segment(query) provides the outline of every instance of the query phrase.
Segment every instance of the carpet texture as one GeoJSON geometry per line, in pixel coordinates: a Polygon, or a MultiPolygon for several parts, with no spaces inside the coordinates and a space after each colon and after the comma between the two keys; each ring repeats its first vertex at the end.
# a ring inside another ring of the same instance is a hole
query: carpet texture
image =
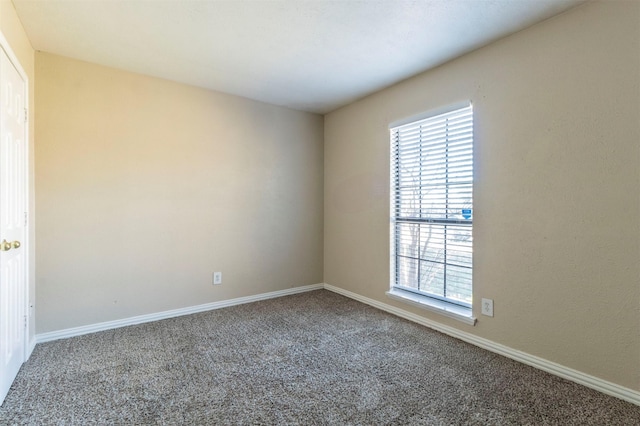
{"type": "Polygon", "coordinates": [[[640,407],[600,393],[492,353],[325,290],[317,291],[61,340],[37,345],[30,360],[23,366],[0,411],[0,425],[164,424],[168,425],[277,424],[334,425],[640,425],[640,407]]]}

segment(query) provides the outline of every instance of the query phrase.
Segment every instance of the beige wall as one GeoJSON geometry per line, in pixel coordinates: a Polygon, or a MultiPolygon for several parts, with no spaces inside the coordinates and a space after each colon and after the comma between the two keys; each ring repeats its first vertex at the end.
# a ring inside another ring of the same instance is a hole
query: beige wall
{"type": "Polygon", "coordinates": [[[36,197],[38,210],[37,283],[37,329],[39,333],[323,282],[323,117],[236,97],[38,52],[36,56],[36,197]],[[223,271],[223,285],[212,286],[213,271],[223,271]]]}
{"type": "Polygon", "coordinates": [[[325,116],[325,282],[406,310],[493,341],[636,390],[640,388],[640,2],[591,2],[325,116]],[[412,115],[469,99],[474,104],[475,130],[474,314],[480,318],[475,328],[385,297],[389,284],[389,123],[412,115]],[[478,300],[483,297],[495,300],[495,318],[480,316],[478,300]]]}
{"type": "MultiPolygon", "coordinates": [[[[29,93],[29,160],[29,209],[30,213],[29,226],[30,231],[28,244],[26,247],[29,252],[30,263],[29,268],[29,305],[34,307],[36,294],[35,277],[35,225],[34,169],[33,155],[34,151],[34,80],[34,51],[18,18],[12,3],[8,0],[0,0],[0,31],[8,43],[10,48],[17,58],[29,81],[28,89],[29,93]]],[[[35,337],[35,322],[33,316],[34,310],[30,308],[29,340],[33,342],[35,337]]]]}

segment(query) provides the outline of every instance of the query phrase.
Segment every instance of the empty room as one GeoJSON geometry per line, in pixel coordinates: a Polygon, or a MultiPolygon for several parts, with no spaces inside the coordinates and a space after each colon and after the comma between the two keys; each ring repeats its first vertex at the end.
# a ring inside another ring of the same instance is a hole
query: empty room
{"type": "Polygon", "coordinates": [[[248,424],[403,425],[640,425],[640,0],[0,0],[0,425],[248,424]]]}

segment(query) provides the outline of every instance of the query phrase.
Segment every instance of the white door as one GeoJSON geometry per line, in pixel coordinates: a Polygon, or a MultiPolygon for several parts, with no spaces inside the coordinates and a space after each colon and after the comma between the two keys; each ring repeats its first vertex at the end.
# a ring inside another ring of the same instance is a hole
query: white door
{"type": "Polygon", "coordinates": [[[26,112],[25,105],[26,87],[25,83],[5,52],[0,47],[0,404],[2,403],[25,358],[27,333],[26,326],[27,265],[26,244],[27,192],[27,167],[26,112]]]}

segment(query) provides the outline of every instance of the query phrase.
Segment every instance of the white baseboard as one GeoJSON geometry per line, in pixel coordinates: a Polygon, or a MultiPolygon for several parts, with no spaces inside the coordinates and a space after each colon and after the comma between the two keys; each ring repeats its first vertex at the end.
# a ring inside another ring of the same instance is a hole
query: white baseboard
{"type": "Polygon", "coordinates": [[[112,329],[181,316],[238,305],[310,291],[324,288],[324,284],[314,284],[250,296],[177,309],[116,320],[44,333],[37,334],[33,345],[40,343],[87,334],[112,329]]]}
{"type": "Polygon", "coordinates": [[[310,291],[321,289],[326,289],[438,331],[490,351],[550,373],[555,375],[640,406],[640,392],[598,378],[587,374],[497,343],[439,323],[404,310],[325,283],[299,287],[200,305],[94,324],[39,334],[29,343],[29,356],[33,350],[36,344],[71,337],[122,327],[238,305],[310,291]]]}
{"type": "Polygon", "coordinates": [[[357,294],[325,283],[324,288],[328,290],[345,296],[387,312],[433,329],[487,350],[547,372],[582,385],[640,406],[640,392],[598,378],[587,374],[521,351],[514,349],[474,335],[433,321],[412,313],[395,307],[357,294]]]}
{"type": "Polygon", "coordinates": [[[37,343],[37,336],[33,336],[33,337],[29,342],[27,350],[27,353],[25,357],[25,361],[28,360],[32,353],[37,343]]]}

